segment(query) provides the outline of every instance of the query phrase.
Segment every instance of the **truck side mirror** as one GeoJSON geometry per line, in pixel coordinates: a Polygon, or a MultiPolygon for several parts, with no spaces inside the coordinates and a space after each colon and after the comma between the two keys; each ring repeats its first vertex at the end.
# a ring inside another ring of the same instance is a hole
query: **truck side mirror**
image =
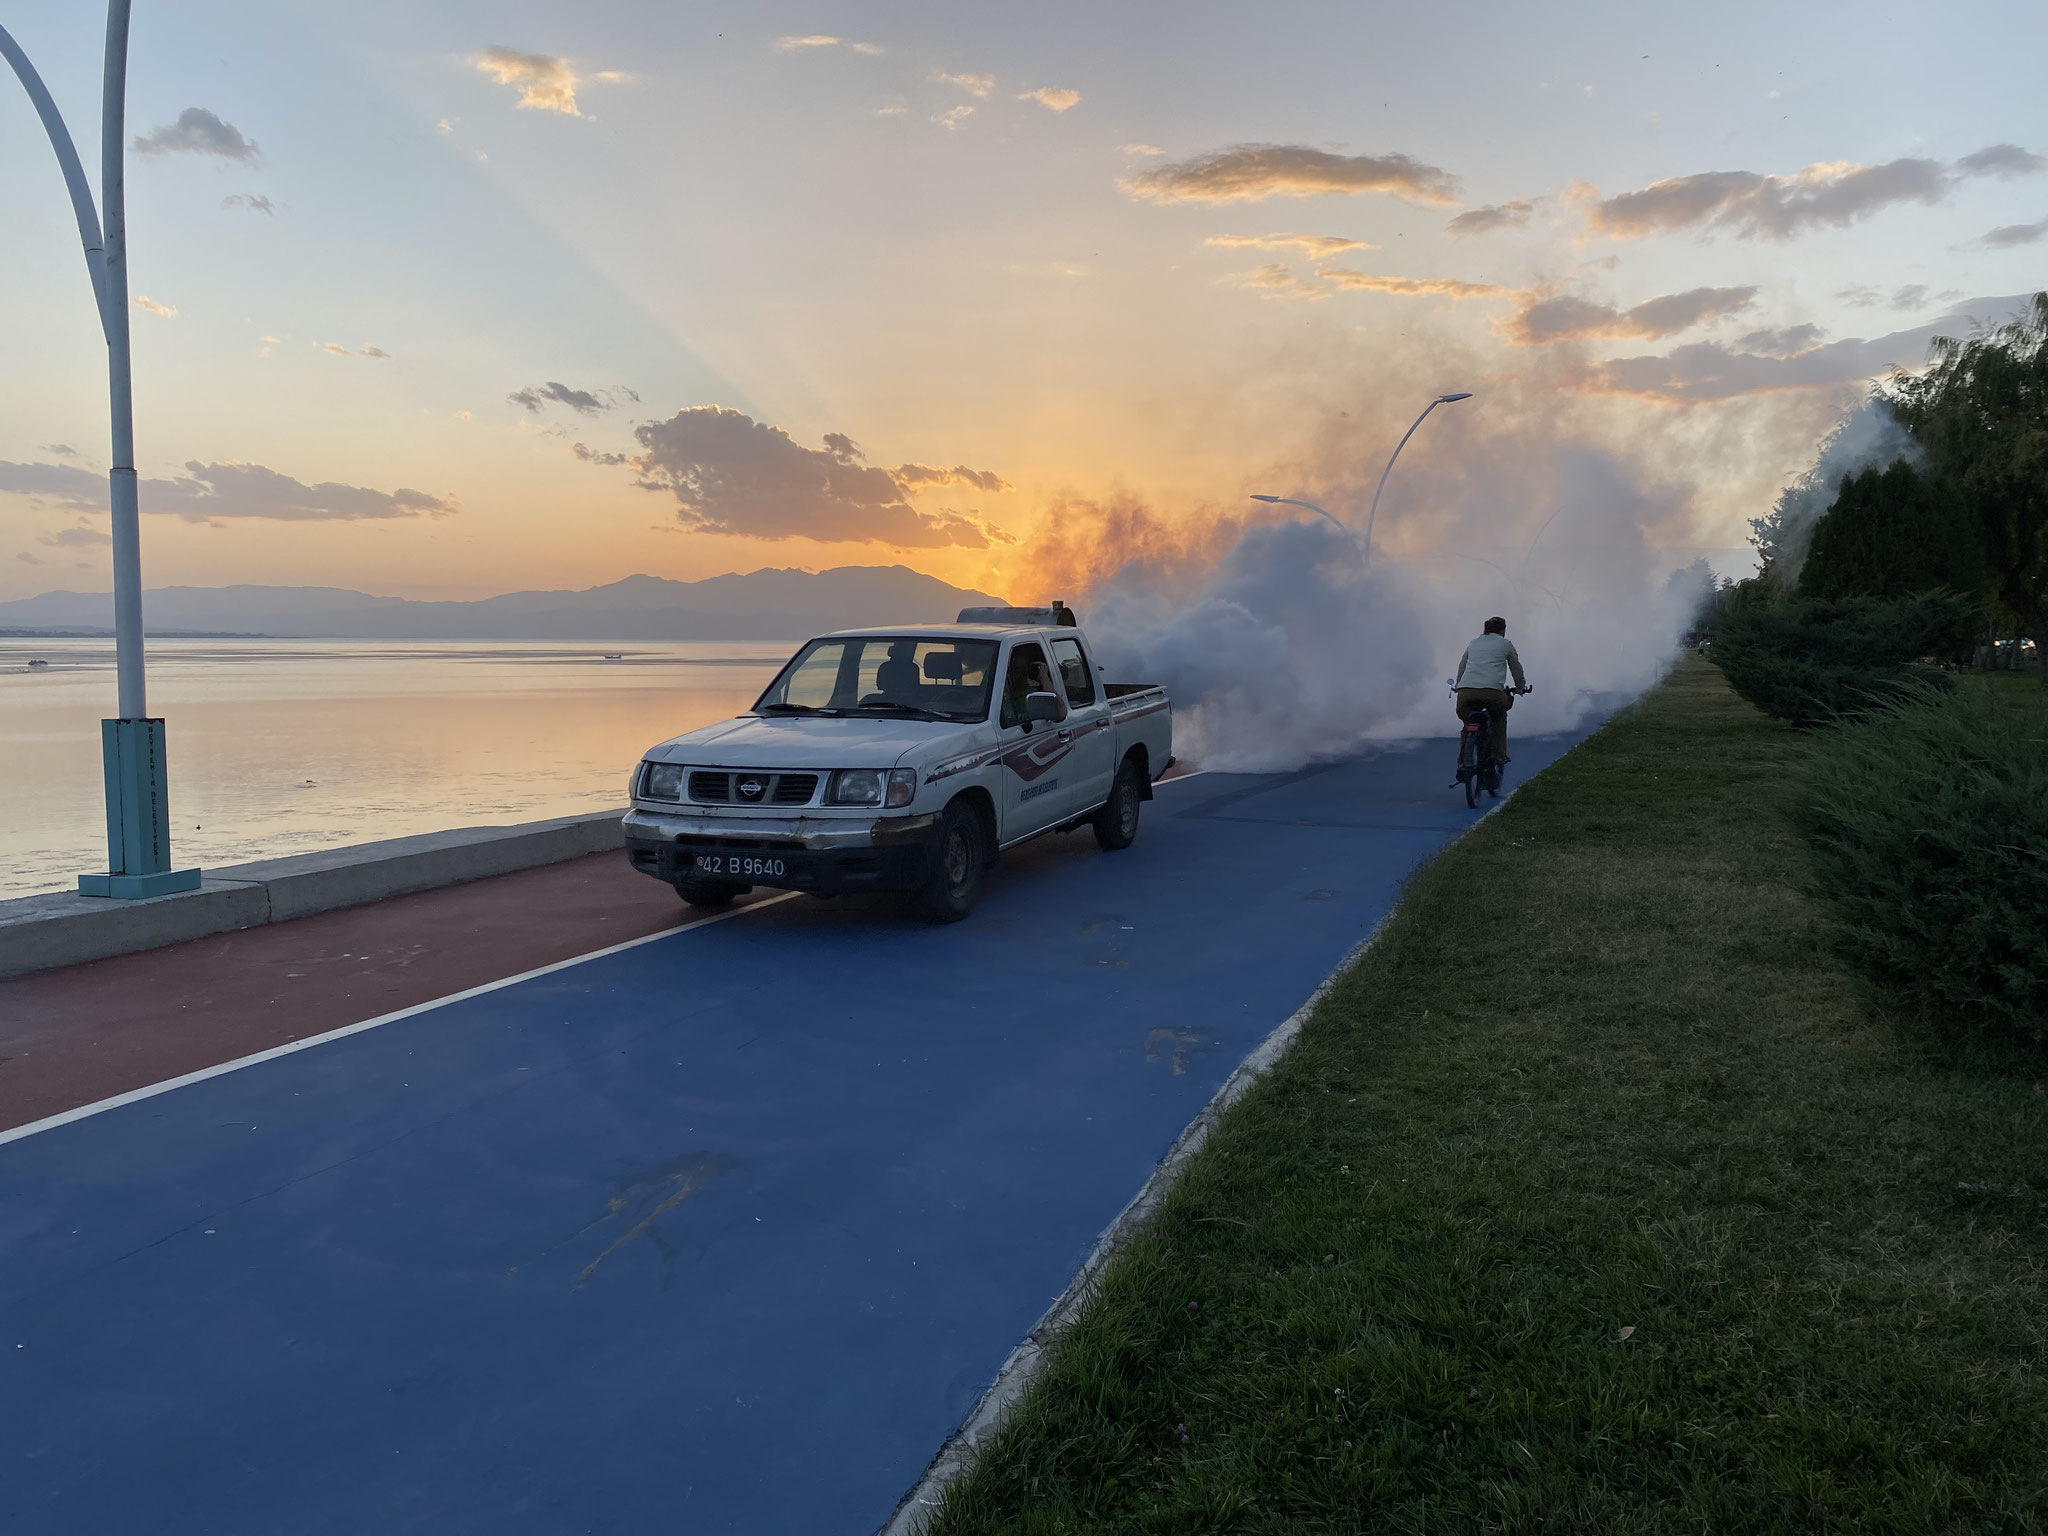
{"type": "Polygon", "coordinates": [[[1027,724],[1038,722],[1058,722],[1062,713],[1058,695],[1048,692],[1033,692],[1026,695],[1024,701],[1024,719],[1027,724]]]}

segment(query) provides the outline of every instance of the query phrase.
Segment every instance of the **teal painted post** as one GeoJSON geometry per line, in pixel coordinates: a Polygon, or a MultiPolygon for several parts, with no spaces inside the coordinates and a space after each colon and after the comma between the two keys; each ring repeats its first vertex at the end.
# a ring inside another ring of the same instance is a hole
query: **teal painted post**
{"type": "Polygon", "coordinates": [[[133,899],[197,889],[201,878],[199,869],[171,870],[164,721],[160,718],[102,720],[102,736],[110,872],[105,875],[79,876],[80,894],[133,899]]]}

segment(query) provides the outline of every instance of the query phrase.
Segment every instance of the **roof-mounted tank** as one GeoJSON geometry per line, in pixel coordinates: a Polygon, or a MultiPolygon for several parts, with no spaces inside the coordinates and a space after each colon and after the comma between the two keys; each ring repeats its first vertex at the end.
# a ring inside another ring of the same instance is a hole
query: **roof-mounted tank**
{"type": "Polygon", "coordinates": [[[1039,607],[999,606],[970,607],[960,610],[956,622],[963,624],[990,624],[1053,627],[1078,627],[1078,620],[1074,611],[1059,600],[1055,600],[1049,606],[1039,607]]]}

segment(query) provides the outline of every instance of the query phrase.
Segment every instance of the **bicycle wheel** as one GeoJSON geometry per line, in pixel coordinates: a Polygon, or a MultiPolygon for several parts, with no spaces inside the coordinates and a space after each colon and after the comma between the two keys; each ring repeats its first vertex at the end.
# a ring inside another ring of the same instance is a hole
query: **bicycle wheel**
{"type": "Polygon", "coordinates": [[[1478,808],[1482,791],[1482,783],[1486,770],[1482,765],[1475,764],[1461,770],[1461,779],[1468,808],[1478,808]]]}

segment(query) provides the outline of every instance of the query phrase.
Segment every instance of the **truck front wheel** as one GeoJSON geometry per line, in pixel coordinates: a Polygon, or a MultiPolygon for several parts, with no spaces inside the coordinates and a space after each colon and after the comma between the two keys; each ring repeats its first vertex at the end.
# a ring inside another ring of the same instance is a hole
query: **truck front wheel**
{"type": "Polygon", "coordinates": [[[933,851],[934,868],[928,882],[918,894],[917,903],[924,915],[936,922],[955,922],[967,917],[978,900],[987,859],[981,820],[968,805],[957,800],[945,810],[933,851]]]}
{"type": "Polygon", "coordinates": [[[1093,829],[1099,846],[1106,851],[1117,851],[1127,848],[1134,842],[1138,832],[1143,785],[1136,759],[1127,757],[1120,766],[1113,782],[1108,800],[1094,818],[1093,829]]]}

